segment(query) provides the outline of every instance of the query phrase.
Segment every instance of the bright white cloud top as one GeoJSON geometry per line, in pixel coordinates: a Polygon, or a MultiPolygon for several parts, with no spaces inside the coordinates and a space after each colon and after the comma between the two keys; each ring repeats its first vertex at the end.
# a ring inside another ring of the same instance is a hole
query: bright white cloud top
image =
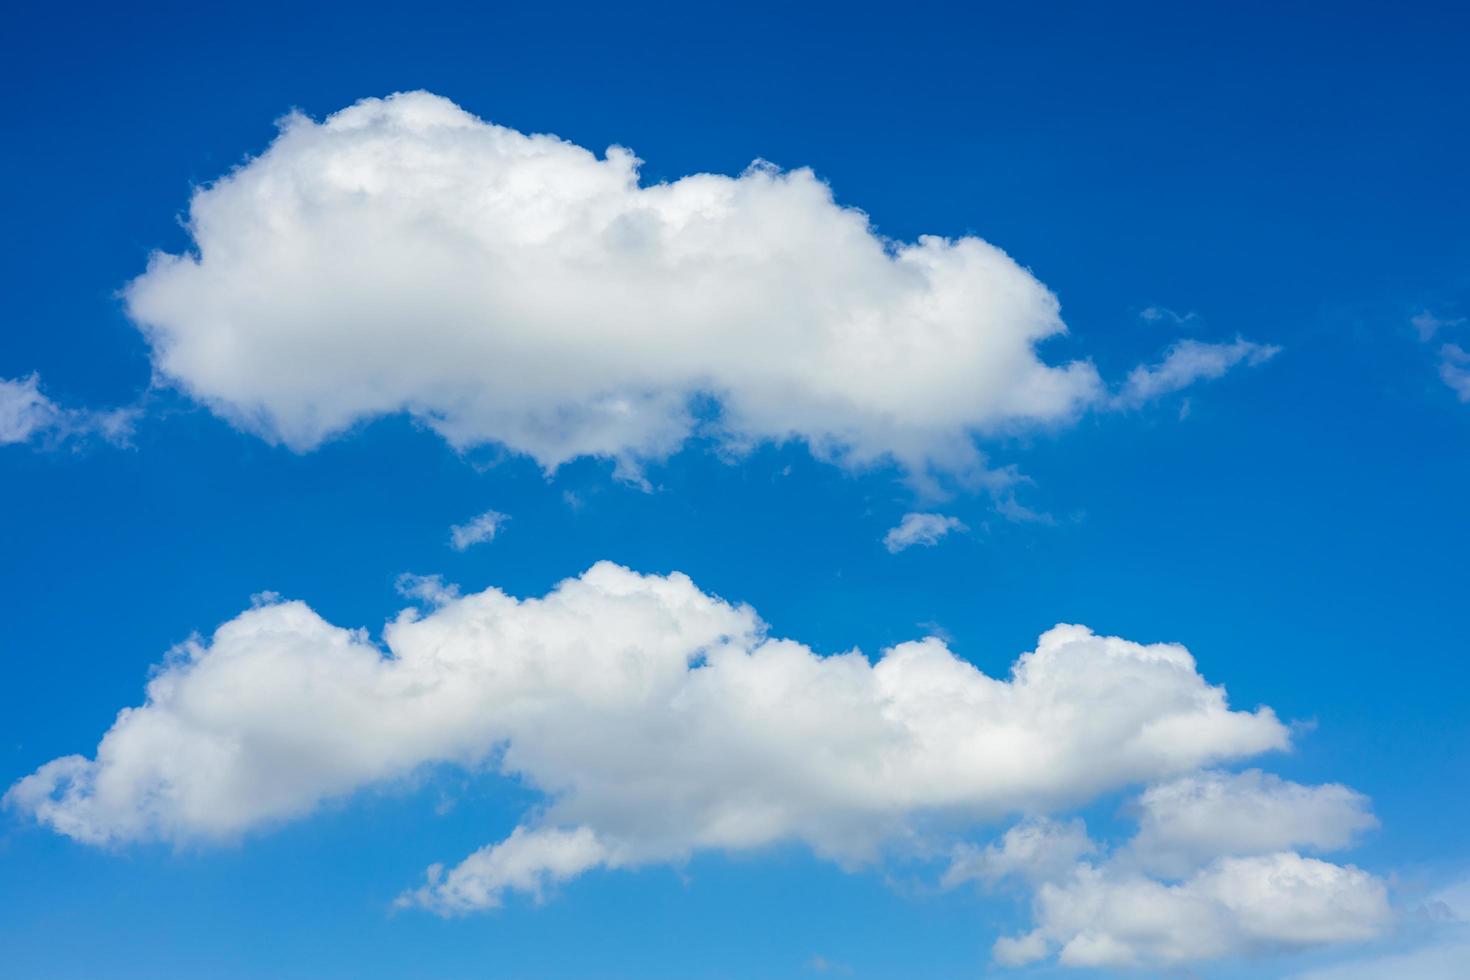
{"type": "MultiPolygon", "coordinates": [[[[1190,947],[1210,956],[1242,945],[1190,938],[1198,919],[1183,919],[1142,948],[1123,925],[1086,919],[1113,888],[1183,889],[1233,936],[1302,945],[1365,932],[1383,910],[1381,884],[1358,871],[1290,854],[1254,857],[1256,849],[1339,843],[1368,820],[1361,798],[1339,787],[1309,789],[1250,774],[1235,779],[1197,769],[1288,746],[1289,732],[1268,708],[1233,710],[1183,647],[1097,636],[1082,626],[1055,626],[1001,678],[988,677],[933,638],[897,645],[873,663],[857,652],[823,658],[795,641],[770,638],[754,612],[701,592],[684,575],[644,576],[605,562],[539,598],[518,600],[493,589],[461,598],[444,586],[410,590],[439,604],[428,611],[405,610],[383,630],[384,652],[363,633],[334,627],[298,601],[262,604],[174,652],[149,682],[145,704],[122,712],[91,757],[57,758],[11,788],[6,801],[61,833],[92,844],[218,840],[309,813],[320,804],[439,763],[494,770],[523,779],[546,797],[509,838],[480,850],[401,900],[447,912],[493,907],[514,891],[534,894],[589,870],[682,861],[702,849],[741,851],[792,840],[852,868],[923,839],[943,839],[1014,815],[1060,811],[1122,787],[1150,783],[1139,847],[1183,858],[1184,884],[1166,885],[1120,856],[1092,872],[1077,861],[1094,850],[1074,826],[1067,852],[1038,880],[1038,930],[1010,960],[1075,948],[1074,936],[1106,926],[1134,945],[1108,962],[1187,959],[1190,947]],[[1257,829],[1244,845],[1201,800],[1233,795],[1250,800],[1281,832],[1257,829]],[[1279,925],[1260,925],[1252,884],[1269,904],[1287,887],[1296,911],[1279,925]],[[1333,933],[1313,910],[1323,902],[1350,909],[1353,923],[1333,933]]],[[[1030,859],[1018,852],[990,878],[1030,859]]]]}
{"type": "MultiPolygon", "coordinates": [[[[855,465],[891,459],[915,474],[977,475],[984,467],[974,437],[1019,426],[1063,421],[1112,401],[1091,362],[1048,363],[1037,345],[1065,332],[1056,297],[999,248],[973,237],[895,242],[879,236],[861,211],[835,203],[831,190],[808,169],[784,171],[760,162],[736,177],[703,173],[652,186],[640,186],[637,157],[617,146],[601,156],[550,135],[528,135],[482,121],[439,96],[418,92],[365,100],[320,122],[292,114],[266,152],[195,194],[188,212],[193,254],[156,256],[126,291],[127,311],[151,340],[157,371],[243,428],[304,451],[367,419],[407,411],[459,447],[500,443],[551,468],[580,455],[616,459],[628,473],[677,449],[699,425],[691,400],[708,396],[719,405],[709,430],[731,447],[799,439],[819,455],[855,465]]],[[[1220,372],[1170,367],[1163,377],[1129,381],[1128,398],[1220,372]]]]}

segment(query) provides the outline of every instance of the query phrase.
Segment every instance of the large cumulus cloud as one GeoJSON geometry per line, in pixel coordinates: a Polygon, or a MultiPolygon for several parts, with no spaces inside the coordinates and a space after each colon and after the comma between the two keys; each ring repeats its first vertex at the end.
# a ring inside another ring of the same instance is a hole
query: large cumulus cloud
{"type": "Polygon", "coordinates": [[[983,470],[975,435],[1069,419],[1089,405],[1131,404],[1199,376],[1218,374],[1256,348],[1225,348],[1210,372],[1167,370],[1168,383],[1131,378],[1123,395],[1110,397],[1091,362],[1043,360],[1037,345],[1066,331],[1051,292],[1001,250],[974,237],[893,242],[878,235],[862,212],[839,204],[812,171],[757,164],[735,178],[707,173],[643,187],[633,153],[614,146],[602,156],[549,135],[528,135],[482,121],[442,98],[421,91],[361,102],[320,122],[292,114],[266,152],[196,193],[189,208],[190,255],[158,254],[126,291],[127,310],[150,338],[158,371],[239,425],[298,449],[308,449],[363,420],[406,411],[461,447],[496,442],[551,467],[584,454],[615,459],[629,471],[672,452],[695,430],[699,397],[718,405],[710,430],[730,446],[799,439],[821,455],[854,464],[892,459],[914,474],[978,475],[983,470]]]}
{"type": "Polygon", "coordinates": [[[1205,767],[1288,747],[1289,731],[1268,708],[1235,710],[1178,644],[1140,644],[1067,625],[1052,628],[1000,678],[986,675],[933,638],[898,644],[873,662],[857,651],[822,657],[797,641],[771,637],[753,610],[704,593],[683,575],[644,575],[604,562],[537,598],[517,599],[494,589],[466,596],[434,579],[405,579],[404,592],[420,600],[385,627],[380,647],[366,633],[333,626],[301,602],[266,601],[171,653],[149,681],[145,703],[121,712],[92,755],[51,760],[9,789],[7,803],[61,833],[87,843],[114,846],[149,840],[207,843],[306,815],[325,801],[400,780],[431,764],[494,770],[522,780],[543,797],[512,834],[446,867],[436,864],[399,902],[452,913],[494,907],[516,892],[535,895],[588,871],[682,861],[702,850],[738,852],[791,841],[851,869],[908,851],[954,850],[946,885],[1019,876],[1036,889],[1036,928],[997,945],[998,958],[1019,963],[1058,951],[1063,963],[1171,963],[1276,945],[1307,945],[1372,935],[1386,916],[1382,884],[1370,875],[1290,850],[1337,848],[1374,823],[1363,798],[1341,786],[1305,787],[1252,771],[1235,775],[1205,767]],[[1149,786],[1133,808],[1141,827],[1133,841],[1110,850],[1089,840],[1081,823],[1045,819],[1135,784],[1149,786]],[[1015,815],[1024,821],[983,851],[961,841],[1015,815]]]}
{"type": "Polygon", "coordinates": [[[330,625],[300,601],[260,605],[174,652],[150,681],[145,704],[122,712],[91,758],[69,757],[50,763],[15,787],[10,798],[62,832],[91,842],[228,837],[260,824],[305,814],[322,800],[407,774],[424,763],[492,764],[533,782],[553,800],[547,821],[590,825],[641,855],[669,858],[695,847],[745,847],[795,837],[830,855],[861,859],[918,813],[947,812],[971,819],[1076,803],[1111,788],[1286,746],[1289,733],[1268,709],[1232,711],[1221,688],[1207,684],[1182,646],[1134,644],[1074,626],[1054,627],[1005,679],[988,677],[932,638],[896,645],[874,663],[857,652],[822,658],[797,641],[769,638],[753,611],[702,593],[684,575],[644,576],[605,562],[539,598],[518,600],[493,589],[457,599],[447,590],[418,592],[443,603],[426,614],[407,609],[384,630],[387,656],[364,634],[330,625]]]}

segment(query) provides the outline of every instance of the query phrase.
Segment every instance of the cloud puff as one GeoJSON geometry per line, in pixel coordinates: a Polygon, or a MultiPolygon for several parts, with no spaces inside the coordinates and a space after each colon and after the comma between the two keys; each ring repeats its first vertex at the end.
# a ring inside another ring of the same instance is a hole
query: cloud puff
{"type": "Polygon", "coordinates": [[[1202,772],[1149,788],[1138,801],[1140,829],[1130,848],[1132,859],[1152,871],[1179,876],[1217,856],[1262,854],[1292,848],[1332,851],[1347,847],[1357,835],[1377,826],[1366,797],[1342,785],[1303,786],[1257,770],[1240,773],[1202,772]]]}
{"type": "Polygon", "coordinates": [[[1353,866],[1342,866],[1288,852],[1218,859],[1181,881],[1167,883],[1116,865],[1081,865],[1068,880],[1041,884],[1035,899],[1036,930],[1022,936],[997,941],[993,955],[1004,965],[1018,965],[1041,959],[1055,946],[1061,964],[1082,967],[1166,966],[1201,960],[1367,940],[1382,934],[1391,918],[1385,886],[1379,879],[1353,866]]]}
{"type": "Polygon", "coordinates": [[[1268,708],[1237,712],[1200,674],[1185,648],[1098,636],[1080,626],[1055,626],[1001,678],[988,677],[933,638],[894,646],[873,663],[857,652],[822,657],[796,641],[768,638],[754,612],[700,592],[684,575],[644,576],[604,562],[539,598],[518,600],[493,589],[462,597],[432,582],[433,611],[406,610],[383,630],[384,653],[363,634],[329,625],[300,601],[261,604],[172,653],[150,679],[144,704],[122,711],[91,757],[69,756],[48,763],[10,789],[6,801],[59,832],[92,844],[217,840],[309,813],[322,802],[438,764],[493,768],[520,778],[546,796],[515,835],[430,878],[409,900],[447,911],[492,906],[509,890],[536,892],[585,869],[683,860],[700,849],[745,850],[793,840],[847,866],[868,862],[931,825],[951,828],[1079,804],[1115,788],[1183,775],[1207,764],[1286,747],[1289,733],[1268,708]]]}
{"type": "Polygon", "coordinates": [[[426,905],[447,913],[475,911],[501,906],[504,893],[514,890],[541,901],[549,887],[598,867],[616,866],[614,853],[588,826],[571,830],[517,827],[506,840],[481,849],[468,857],[446,875],[442,865],[431,865],[426,874],[427,883],[421,889],[401,895],[395,904],[399,907],[426,905]]]}
{"type": "Polygon", "coordinates": [[[885,534],[883,542],[889,553],[896,553],[916,545],[932,546],[951,532],[968,530],[966,525],[957,518],[935,513],[909,513],[904,515],[899,524],[885,534]]]}
{"type": "Polygon", "coordinates": [[[1470,402],[1470,354],[1458,345],[1450,343],[1442,346],[1439,353],[1440,358],[1439,373],[1445,384],[1451,388],[1462,402],[1470,402]]]}
{"type": "Polygon", "coordinates": [[[40,390],[39,376],[34,373],[24,378],[0,380],[0,445],[24,443],[34,439],[56,441],[94,435],[114,444],[124,444],[131,434],[137,411],[130,409],[99,411],[65,408],[56,404],[40,390]]]}
{"type": "Polygon", "coordinates": [[[125,292],[127,311],[151,342],[156,370],[239,426],[304,451],[366,419],[407,411],[459,447],[497,442],[553,468],[580,455],[617,459],[628,473],[675,450],[697,427],[696,398],[719,407],[708,429],[730,447],[799,439],[819,455],[854,465],[893,459],[910,472],[976,475],[984,467],[973,437],[998,430],[1063,421],[1107,397],[1091,363],[1043,361],[1037,345],[1065,332],[1054,295],[1005,253],[978,238],[887,240],[808,169],[785,171],[761,162],[735,177],[703,173],[642,187],[634,154],[614,146],[602,156],[552,136],[526,134],[488,123],[427,92],[361,101],[319,123],[293,113],[266,152],[194,194],[187,217],[194,253],[156,256],[125,292]]]}
{"type": "Polygon", "coordinates": [[[1024,965],[1055,955],[1061,964],[1076,967],[1160,967],[1213,958],[1368,939],[1381,934],[1391,919],[1384,883],[1365,871],[1296,854],[1299,846],[1324,851],[1346,847],[1356,834],[1376,825],[1366,797],[1342,786],[1305,786],[1252,770],[1234,774],[1206,770],[1151,785],[1128,809],[1140,822],[1133,839],[1109,851],[1090,838],[1082,821],[1028,816],[990,846],[958,845],[942,882],[949,888],[968,881],[993,887],[1010,878],[1033,887],[1031,932],[999,938],[991,950],[1000,965],[1024,965]]]}
{"type": "Polygon", "coordinates": [[[1008,878],[1031,886],[1035,929],[996,941],[992,954],[1001,965],[1023,965],[1055,955],[1063,965],[1090,967],[1168,966],[1199,960],[1370,939],[1382,933],[1391,920],[1384,882],[1362,870],[1306,857],[1291,849],[1336,850],[1349,844],[1357,833],[1376,825],[1365,797],[1339,785],[1305,786],[1252,770],[1237,774],[1207,770],[1150,785],[1128,809],[1140,822],[1133,839],[1110,850],[1090,838],[1081,819],[1024,818],[990,846],[958,845],[942,882],[948,888],[971,880],[992,888],[1008,878]]]}
{"type": "Polygon", "coordinates": [[[1137,407],[1160,397],[1180,391],[1202,380],[1217,379],[1239,364],[1258,365],[1266,362],[1281,351],[1277,346],[1260,344],[1239,338],[1230,343],[1208,343],[1190,339],[1180,341],[1172,346],[1163,360],[1157,365],[1136,367],[1128,376],[1122,388],[1113,398],[1113,406],[1125,408],[1137,407]]]}
{"type": "Polygon", "coordinates": [[[450,546],[457,551],[463,551],[476,544],[488,542],[493,540],[501,526],[509,519],[508,515],[493,510],[489,510],[471,519],[464,524],[452,526],[450,530],[450,546]]]}

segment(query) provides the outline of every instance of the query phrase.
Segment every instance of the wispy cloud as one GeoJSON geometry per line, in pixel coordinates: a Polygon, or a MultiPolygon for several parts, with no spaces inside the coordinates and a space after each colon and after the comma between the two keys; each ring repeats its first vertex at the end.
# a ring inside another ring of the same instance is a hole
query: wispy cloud
{"type": "Polygon", "coordinates": [[[914,546],[932,546],[950,533],[968,530],[967,526],[958,518],[936,513],[909,513],[904,515],[899,524],[885,534],[883,542],[889,553],[896,553],[914,546]]]}
{"type": "Polygon", "coordinates": [[[1280,353],[1280,347],[1238,338],[1230,343],[1209,343],[1191,339],[1182,340],[1172,346],[1159,364],[1138,366],[1128,376],[1124,386],[1114,395],[1113,406],[1119,408],[1135,408],[1155,399],[1183,390],[1200,381],[1220,378],[1238,365],[1258,366],[1280,353]]]}
{"type": "Polygon", "coordinates": [[[1183,327],[1192,327],[1203,323],[1203,319],[1198,313],[1191,311],[1181,314],[1167,307],[1155,306],[1149,306],[1140,311],[1139,318],[1145,322],[1183,327]]]}
{"type": "MultiPolygon", "coordinates": [[[[1470,402],[1470,353],[1457,342],[1445,342],[1437,348],[1438,374],[1444,384],[1450,388],[1461,402],[1470,402]]],[[[1431,343],[1447,331],[1462,327],[1467,323],[1466,317],[1449,317],[1440,315],[1426,309],[1411,317],[1410,321],[1421,343],[1431,343]]]]}
{"type": "Polygon", "coordinates": [[[33,373],[25,377],[14,379],[0,379],[0,444],[16,444],[34,441],[53,444],[72,439],[91,437],[116,445],[125,445],[132,433],[139,412],[135,407],[102,411],[64,407],[56,403],[41,391],[39,376],[33,373]]]}
{"type": "Polygon", "coordinates": [[[493,540],[503,525],[509,520],[509,516],[494,510],[489,510],[460,525],[453,525],[450,530],[450,546],[457,551],[463,551],[475,545],[493,540]]]}
{"type": "Polygon", "coordinates": [[[1455,327],[1463,324],[1467,321],[1463,317],[1449,318],[1442,318],[1427,310],[1424,310],[1410,318],[1410,323],[1414,328],[1420,341],[1426,343],[1434,339],[1441,330],[1448,327],[1455,327]]]}
{"type": "Polygon", "coordinates": [[[1054,526],[1057,522],[1053,515],[1028,507],[1020,503],[1013,494],[1004,494],[997,497],[994,506],[996,513],[1004,519],[1013,523],[1034,523],[1054,526]]]}
{"type": "Polygon", "coordinates": [[[1440,348],[1439,354],[1440,360],[1439,369],[1440,377],[1456,394],[1461,402],[1470,402],[1470,354],[1457,344],[1447,343],[1440,348]]]}

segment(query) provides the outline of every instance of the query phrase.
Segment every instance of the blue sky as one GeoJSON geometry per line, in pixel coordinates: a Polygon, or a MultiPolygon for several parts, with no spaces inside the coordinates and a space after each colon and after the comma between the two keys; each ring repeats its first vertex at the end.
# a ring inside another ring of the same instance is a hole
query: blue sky
{"type": "MultiPolygon", "coordinates": [[[[1463,11],[1442,6],[1058,5],[960,10],[914,4],[891,8],[520,7],[32,9],[15,15],[0,73],[8,97],[6,323],[0,348],[0,550],[10,682],[0,687],[6,787],[69,755],[91,758],[121,709],[143,705],[148,679],[202,676],[174,647],[248,613],[286,617],[273,592],[374,643],[404,607],[423,610],[423,649],[580,660],[644,627],[622,598],[566,599],[568,625],[402,594],[404,573],[537,598],[605,560],[655,578],[607,587],[653,593],[675,571],[689,576],[667,627],[712,595],[754,609],[770,637],[791,638],[822,658],[937,636],[949,654],[999,680],[1059,622],[1137,644],[1182,643],[1196,664],[1159,685],[1223,685],[1240,732],[1169,764],[1070,747],[1074,730],[1025,716],[1030,747],[925,739],[937,708],[902,716],[916,748],[863,799],[765,778],[851,750],[852,779],[876,770],[843,733],[867,709],[739,699],[773,677],[703,693],[708,727],[672,729],[703,761],[689,769],[568,694],[578,671],[522,702],[449,667],[445,687],[484,695],[461,729],[372,728],[399,703],[386,699],[352,726],[312,699],[347,687],[308,626],[291,642],[308,676],[272,667],[287,626],[236,651],[261,669],[204,691],[123,771],[124,801],[11,792],[0,830],[0,959],[8,976],[400,977],[1081,976],[1161,972],[1209,977],[1380,976],[1385,955],[1443,960],[1467,941],[1465,576],[1470,480],[1470,253],[1463,11]],[[642,191],[705,172],[736,177],[728,224],[685,248],[718,271],[698,290],[655,276],[662,240],[631,218],[604,252],[537,240],[539,222],[623,207],[642,191]],[[588,866],[492,880],[493,909],[442,890],[395,908],[436,863],[451,868],[522,829],[595,836],[588,866]],[[1355,915],[1291,929],[1307,903],[1241,910],[1208,891],[1272,853],[1351,869],[1355,915]],[[1187,868],[1135,838],[1151,787],[1218,788],[1217,824],[1273,813],[1291,827],[1256,848],[1211,837],[1187,868]],[[1111,908],[1141,882],[1202,903],[1217,931],[1170,924],[1166,943],[1105,917],[1070,923],[1039,896],[1080,894],[1085,879],[1111,908]],[[322,121],[362,100],[421,90],[450,101],[390,102],[360,127],[370,154],[406,147],[418,164],[346,196],[320,190],[364,160],[322,121]],[[591,150],[524,170],[485,149],[481,120],[591,150]],[[990,872],[1014,827],[1038,829],[1062,870],[990,872]],[[480,182],[515,178],[536,188],[506,224],[479,221],[470,201],[480,182]],[[892,551],[883,541],[910,513],[952,517],[947,534],[892,551]],[[925,235],[983,239],[1011,258],[935,246],[904,267],[901,248],[925,235]],[[190,255],[207,233],[205,273],[148,274],[150,253],[190,255]],[[451,548],[451,529],[492,510],[506,516],[489,540],[451,548]],[[1046,954],[1011,968],[992,944],[1035,930],[1046,954]],[[1068,966],[1068,942],[1108,934],[1127,952],[1068,966]],[[640,186],[604,186],[614,144],[638,155],[640,186]],[[742,808],[755,796],[802,815],[752,831],[742,808]],[[597,781],[615,770],[665,787],[625,799],[597,781]],[[928,765],[968,788],[957,802],[910,774],[928,765]],[[232,795],[210,781],[247,763],[267,775],[232,795]],[[273,226],[268,188],[290,185],[300,207],[273,226]],[[958,310],[932,334],[910,334],[915,309],[958,310]],[[243,761],[190,763],[203,744],[242,745],[243,761]],[[188,226],[191,192],[212,185],[212,220],[188,226]],[[597,417],[608,394],[634,399],[629,423],[597,417]],[[413,128],[405,109],[451,120],[450,136],[413,128]],[[457,748],[396,756],[430,729],[457,748]],[[1094,851],[1065,853],[1071,820],[1083,820],[1094,851]],[[200,793],[209,815],[169,802],[177,786],[200,793]],[[478,338],[504,335],[525,330],[482,363],[478,338]],[[1251,931],[1252,914],[1288,924],[1280,936],[1251,931]],[[846,333],[856,308],[882,329],[846,333]],[[1244,729],[1264,705],[1281,727],[1244,729]],[[1069,333],[1052,332],[1045,284],[1069,333]]],[[[1080,641],[1075,685],[1050,692],[1083,719],[1110,719],[1133,695],[1080,641]]],[[[635,643],[658,648],[673,627],[648,628],[635,643]]]]}

